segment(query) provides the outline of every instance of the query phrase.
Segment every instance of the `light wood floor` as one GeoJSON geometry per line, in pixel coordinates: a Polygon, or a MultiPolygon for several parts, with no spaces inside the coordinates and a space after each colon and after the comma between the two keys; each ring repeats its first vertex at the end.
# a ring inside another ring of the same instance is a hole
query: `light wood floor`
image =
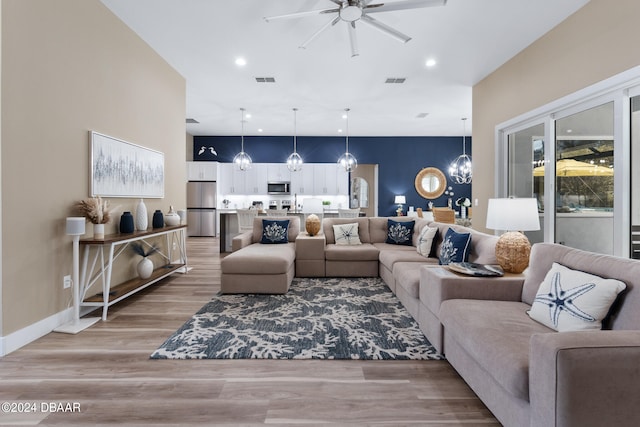
{"type": "Polygon", "coordinates": [[[217,238],[190,238],[188,242],[189,264],[194,267],[187,275],[177,274],[110,308],[108,321],[99,323],[77,335],[52,333],[0,359],[0,401],[12,403],[36,403],[36,413],[0,413],[0,425],[227,425],[231,426],[324,424],[349,425],[500,425],[446,361],[192,360],[184,361],[150,360],[149,356],[156,348],[220,289],[220,258],[217,238]],[[80,412],[43,412],[42,403],[79,403],[80,412]]]}

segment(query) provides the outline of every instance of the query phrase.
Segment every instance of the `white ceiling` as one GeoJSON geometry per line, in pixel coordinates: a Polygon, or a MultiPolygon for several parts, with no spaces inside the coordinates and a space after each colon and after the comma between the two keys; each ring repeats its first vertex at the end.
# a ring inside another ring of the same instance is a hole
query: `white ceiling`
{"type": "Polygon", "coordinates": [[[462,134],[462,117],[470,117],[465,126],[468,134],[472,122],[471,87],[589,1],[581,0],[448,0],[446,6],[376,13],[376,19],[412,37],[410,42],[403,44],[368,26],[356,24],[360,56],[351,58],[346,24],[341,22],[319,36],[305,50],[297,47],[334,16],[322,15],[267,22],[262,17],[336,7],[331,0],[101,0],[186,79],[186,118],[195,118],[200,124],[187,124],[187,131],[194,135],[239,135],[242,106],[252,115],[245,125],[245,135],[293,135],[293,107],[297,108],[297,135],[338,135],[338,129],[344,129],[343,109],[349,107],[349,135],[448,136],[462,134]],[[384,84],[388,77],[406,77],[405,84],[384,84]],[[256,83],[255,77],[275,77],[276,83],[256,83]],[[237,57],[244,57],[248,63],[242,68],[234,64],[237,57]],[[426,68],[425,62],[429,57],[437,60],[437,66],[426,68]],[[420,113],[429,113],[425,118],[416,118],[420,113]]]}

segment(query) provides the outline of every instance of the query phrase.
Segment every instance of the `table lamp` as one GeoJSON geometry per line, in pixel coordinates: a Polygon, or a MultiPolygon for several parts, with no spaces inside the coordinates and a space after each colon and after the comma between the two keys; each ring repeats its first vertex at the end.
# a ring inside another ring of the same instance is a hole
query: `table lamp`
{"type": "Polygon", "coordinates": [[[402,205],[406,203],[406,197],[403,195],[397,195],[396,194],[394,203],[399,205],[396,211],[397,212],[397,216],[401,216],[403,211],[402,205]]]}
{"type": "Polygon", "coordinates": [[[522,273],[528,265],[531,245],[528,239],[522,232],[527,231],[539,230],[540,226],[538,213],[537,202],[536,198],[500,198],[498,199],[489,199],[488,204],[486,227],[490,229],[508,231],[501,236],[496,244],[496,259],[505,272],[514,273],[522,273]]]}
{"type": "Polygon", "coordinates": [[[85,233],[85,217],[68,217],[66,220],[66,234],[72,236],[73,240],[73,266],[72,279],[73,301],[73,320],[54,329],[55,332],[75,334],[87,328],[97,322],[101,318],[85,318],[81,319],[79,314],[80,306],[79,261],[79,237],[85,233]]]}

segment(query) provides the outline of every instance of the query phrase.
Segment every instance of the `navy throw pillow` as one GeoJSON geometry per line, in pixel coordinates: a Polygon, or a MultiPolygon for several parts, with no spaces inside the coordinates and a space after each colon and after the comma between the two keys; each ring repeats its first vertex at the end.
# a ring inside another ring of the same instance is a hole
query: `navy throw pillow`
{"type": "Polygon", "coordinates": [[[413,230],[415,225],[415,221],[395,221],[388,218],[388,233],[386,243],[400,245],[406,245],[411,246],[412,242],[413,230]]]}
{"type": "Polygon", "coordinates": [[[442,243],[439,259],[439,265],[447,265],[453,262],[467,262],[470,250],[471,234],[469,233],[456,233],[453,229],[449,228],[446,233],[442,243]]]}
{"type": "Polygon", "coordinates": [[[263,219],[262,221],[263,231],[262,236],[261,243],[266,244],[273,244],[288,243],[288,234],[289,220],[269,220],[263,219]]]}

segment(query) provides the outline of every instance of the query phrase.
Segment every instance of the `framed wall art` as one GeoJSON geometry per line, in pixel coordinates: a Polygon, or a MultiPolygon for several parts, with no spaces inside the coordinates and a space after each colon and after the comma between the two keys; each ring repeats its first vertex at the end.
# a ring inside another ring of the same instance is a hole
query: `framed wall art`
{"type": "Polygon", "coordinates": [[[92,196],[113,197],[150,198],[164,198],[164,153],[92,131],[90,135],[91,153],[91,165],[90,192],[92,196]]]}

